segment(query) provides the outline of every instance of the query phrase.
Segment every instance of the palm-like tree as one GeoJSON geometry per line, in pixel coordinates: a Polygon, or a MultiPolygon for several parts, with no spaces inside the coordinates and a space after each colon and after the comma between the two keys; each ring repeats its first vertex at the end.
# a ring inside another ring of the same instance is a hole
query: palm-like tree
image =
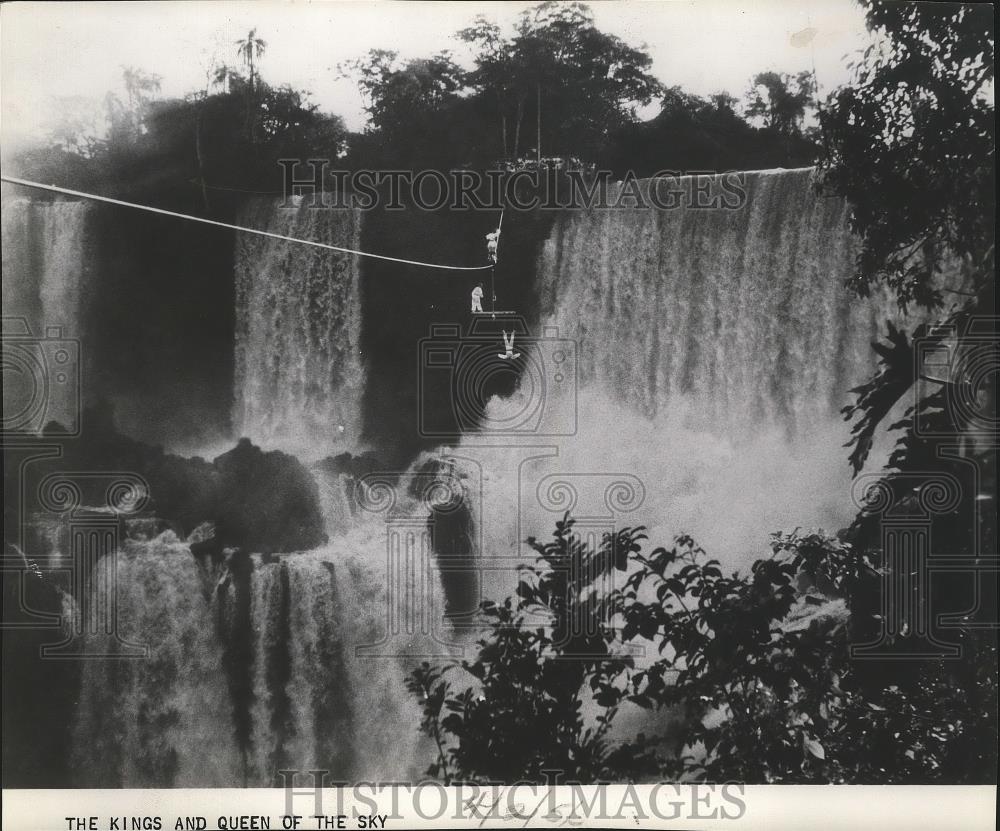
{"type": "Polygon", "coordinates": [[[252,28],[245,38],[236,41],[237,49],[237,56],[241,58],[248,71],[248,84],[246,92],[246,123],[247,133],[251,142],[256,142],[257,136],[257,119],[255,115],[256,90],[255,79],[257,75],[255,61],[260,59],[263,55],[267,45],[265,41],[256,35],[256,28],[252,28]]]}
{"type": "Polygon", "coordinates": [[[256,36],[256,28],[252,28],[245,38],[235,41],[237,48],[237,56],[241,58],[248,71],[249,77],[249,86],[252,95],[254,88],[256,72],[255,60],[259,60],[265,52],[267,45],[263,39],[256,36]]]}

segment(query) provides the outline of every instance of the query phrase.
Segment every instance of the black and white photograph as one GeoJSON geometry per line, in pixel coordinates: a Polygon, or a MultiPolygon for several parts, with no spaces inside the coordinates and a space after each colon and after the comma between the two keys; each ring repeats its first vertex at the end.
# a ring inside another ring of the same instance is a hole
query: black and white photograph
{"type": "Polygon", "coordinates": [[[4,828],[46,831],[559,827],[993,829],[998,753],[997,393],[1000,323],[995,307],[994,5],[906,0],[547,0],[531,2],[405,2],[401,0],[25,2],[0,5],[0,160],[2,164],[2,772],[4,828]]]}

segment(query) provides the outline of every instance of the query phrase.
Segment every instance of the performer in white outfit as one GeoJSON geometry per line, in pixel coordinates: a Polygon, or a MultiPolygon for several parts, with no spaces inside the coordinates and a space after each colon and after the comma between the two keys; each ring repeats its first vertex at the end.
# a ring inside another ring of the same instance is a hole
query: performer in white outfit
{"type": "Polygon", "coordinates": [[[500,228],[486,235],[488,254],[492,262],[496,265],[497,259],[497,252],[500,233],[500,228]]]}
{"type": "Polygon", "coordinates": [[[509,338],[505,330],[503,330],[503,335],[505,350],[505,354],[498,354],[501,359],[511,359],[519,357],[520,353],[513,352],[513,347],[515,332],[511,331],[509,338]]]}

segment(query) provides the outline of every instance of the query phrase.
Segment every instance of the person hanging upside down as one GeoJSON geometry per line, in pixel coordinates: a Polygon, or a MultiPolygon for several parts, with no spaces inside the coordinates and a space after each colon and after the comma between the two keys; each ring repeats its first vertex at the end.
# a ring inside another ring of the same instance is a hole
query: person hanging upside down
{"type": "Polygon", "coordinates": [[[513,347],[515,332],[511,331],[509,338],[505,330],[503,330],[503,337],[505,349],[505,354],[499,354],[499,357],[503,359],[513,359],[519,357],[520,353],[513,352],[513,347]]]}
{"type": "Polygon", "coordinates": [[[483,293],[483,287],[481,283],[476,285],[472,292],[471,299],[472,306],[471,308],[472,312],[482,312],[483,310],[481,304],[483,293]]]}
{"type": "Polygon", "coordinates": [[[500,228],[486,235],[488,254],[491,261],[495,264],[497,263],[497,252],[500,233],[500,228]]]}

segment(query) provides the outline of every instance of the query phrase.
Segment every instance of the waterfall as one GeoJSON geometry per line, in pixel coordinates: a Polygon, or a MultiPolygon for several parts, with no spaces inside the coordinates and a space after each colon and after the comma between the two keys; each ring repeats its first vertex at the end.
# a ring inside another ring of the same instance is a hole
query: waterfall
{"type": "Polygon", "coordinates": [[[283,768],[331,770],[341,775],[353,770],[354,740],[351,729],[354,709],[344,656],[348,645],[336,564],[312,553],[285,557],[281,562],[264,564],[256,557],[250,584],[253,649],[250,751],[246,777],[248,784],[270,785],[276,781],[276,771],[283,768]]]}
{"type": "Polygon", "coordinates": [[[2,218],[2,240],[3,262],[2,297],[5,316],[14,315],[24,316],[36,326],[41,318],[41,309],[38,280],[35,275],[32,260],[33,256],[34,204],[29,199],[18,198],[4,200],[0,214],[2,218]]]}
{"type": "Polygon", "coordinates": [[[34,334],[44,336],[46,327],[61,327],[63,337],[81,338],[84,333],[83,309],[90,263],[85,244],[88,239],[91,208],[87,203],[70,201],[40,202],[22,198],[4,200],[2,215],[3,277],[4,316],[23,316],[34,334]]]}
{"type": "MultiPolygon", "coordinates": [[[[278,770],[327,770],[329,781],[388,781],[421,778],[433,754],[427,740],[419,735],[420,703],[405,688],[406,677],[424,657],[442,655],[444,589],[427,540],[417,541],[395,577],[389,575],[389,548],[399,527],[415,538],[426,534],[426,505],[407,495],[405,480],[396,491],[401,507],[413,514],[398,527],[391,518],[363,512],[329,544],[315,550],[268,556],[232,551],[224,561],[196,560],[189,545],[167,530],[153,539],[129,539],[117,555],[103,556],[87,585],[88,604],[70,604],[83,631],[85,652],[92,657],[82,663],[81,693],[73,719],[72,760],[77,786],[108,787],[234,786],[269,787],[281,784],[278,770]],[[389,638],[390,605],[415,587],[416,618],[436,622],[428,632],[408,625],[404,611],[400,637],[389,638]],[[107,587],[115,586],[119,622],[114,634],[80,618],[108,606],[107,587]],[[135,644],[148,648],[147,657],[134,657],[135,644]]],[[[129,533],[151,524],[132,520],[129,533]]]]}
{"type": "MultiPolygon", "coordinates": [[[[246,234],[237,235],[235,265],[236,302],[234,426],[238,434],[268,447],[278,442],[282,448],[318,457],[327,453],[359,449],[362,423],[360,406],[364,375],[360,350],[361,306],[358,258],[327,250],[246,234]]],[[[359,247],[361,222],[357,211],[314,208],[303,202],[285,208],[279,200],[256,199],[249,202],[237,220],[241,225],[354,249],[359,247]]]]}
{"type": "Polygon", "coordinates": [[[665,210],[654,207],[572,211],[559,217],[540,257],[539,280],[544,312],[562,336],[578,340],[580,385],[606,385],[629,406],[651,417],[687,399],[699,420],[719,420],[721,425],[778,423],[799,431],[837,411],[848,400],[847,391],[872,373],[870,344],[887,318],[898,318],[885,294],[866,300],[854,299],[843,284],[854,268],[860,244],[848,229],[848,206],[845,200],[816,193],[813,169],[745,173],[746,200],[736,208],[681,206],[665,210]]]}
{"type": "Polygon", "coordinates": [[[213,635],[212,621],[201,588],[201,577],[188,547],[168,531],[154,540],[128,540],[117,554],[103,557],[90,580],[91,603],[84,608],[92,610],[109,599],[103,593],[109,585],[117,588],[117,636],[84,623],[86,653],[104,655],[83,660],[80,696],[72,736],[72,768],[79,787],[221,787],[238,782],[238,756],[230,722],[230,706],[224,678],[219,671],[222,650],[213,635]],[[136,656],[134,650],[123,646],[122,641],[146,648],[146,657],[136,656]]]}
{"type": "MultiPolygon", "coordinates": [[[[553,347],[526,348],[525,364],[537,368],[514,397],[490,401],[486,423],[503,423],[535,408],[530,396],[542,396],[539,406],[558,411],[559,419],[546,419],[551,438],[536,440],[537,448],[487,449],[479,437],[466,436],[458,451],[492,474],[479,525],[493,550],[529,554],[519,543],[529,535],[547,537],[565,510],[598,526],[646,525],[655,544],[666,544],[675,533],[689,533],[725,564],[743,568],[765,552],[769,532],[801,526],[837,530],[853,518],[845,443],[850,433],[837,411],[850,400],[849,390],[873,373],[877,360],[869,344],[878,338],[887,318],[899,322],[899,312],[884,292],[865,299],[853,297],[843,284],[853,271],[860,242],[849,232],[847,202],[816,193],[812,169],[745,173],[745,199],[734,209],[696,207],[694,187],[680,189],[690,199],[674,208],[622,207],[569,210],[558,215],[538,257],[539,321],[575,343],[577,384],[539,384],[567,370],[552,364],[553,347]],[[630,497],[628,504],[613,505],[616,480],[630,497]]],[[[706,177],[709,193],[720,193],[719,177],[706,177]]],[[[872,464],[881,464],[884,447],[876,446],[872,464]]]]}
{"type": "Polygon", "coordinates": [[[420,775],[428,762],[416,729],[420,719],[418,702],[404,689],[405,676],[416,664],[404,655],[365,657],[357,652],[358,647],[377,642],[385,629],[386,606],[384,541],[378,527],[369,527],[338,538],[330,546],[265,562],[255,556],[250,581],[252,649],[249,751],[244,782],[253,787],[274,785],[277,769],[328,770],[332,781],[390,780],[420,775]]]}
{"type": "Polygon", "coordinates": [[[72,432],[78,426],[81,392],[89,394],[91,390],[81,376],[91,362],[92,341],[87,341],[91,258],[91,208],[81,201],[37,202],[14,197],[3,202],[2,218],[4,335],[8,337],[26,337],[20,348],[4,350],[4,412],[18,431],[36,432],[53,420],[72,432]]]}

